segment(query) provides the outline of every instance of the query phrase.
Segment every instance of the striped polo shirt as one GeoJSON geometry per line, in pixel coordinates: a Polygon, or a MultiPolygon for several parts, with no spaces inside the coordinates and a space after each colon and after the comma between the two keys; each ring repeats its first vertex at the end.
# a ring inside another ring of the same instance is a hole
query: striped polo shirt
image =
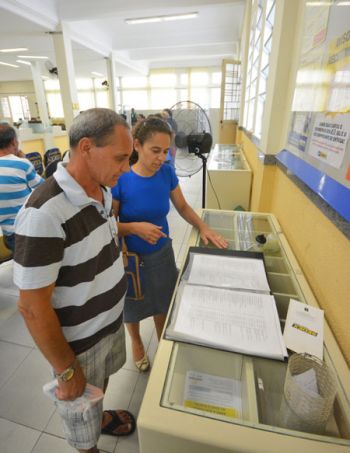
{"type": "Polygon", "coordinates": [[[0,225],[5,236],[14,234],[14,224],[16,216],[26,199],[33,189],[43,182],[43,179],[36,173],[34,168],[30,161],[24,158],[20,158],[12,154],[0,157],[0,225]]]}
{"type": "Polygon", "coordinates": [[[51,302],[61,324],[64,336],[76,354],[83,352],[90,348],[105,336],[116,331],[122,323],[122,316],[127,283],[117,237],[117,226],[112,210],[112,197],[109,189],[103,188],[104,205],[89,196],[71,175],[67,172],[65,163],[60,163],[55,174],[35,190],[19,213],[16,220],[16,244],[14,270],[14,282],[21,290],[41,288],[56,283],[51,302]]]}

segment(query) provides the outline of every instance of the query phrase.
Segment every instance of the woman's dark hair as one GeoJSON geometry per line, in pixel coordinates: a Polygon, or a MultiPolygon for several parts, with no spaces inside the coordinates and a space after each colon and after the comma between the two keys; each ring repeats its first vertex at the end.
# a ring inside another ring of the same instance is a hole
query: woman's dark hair
{"type": "MultiPolygon", "coordinates": [[[[170,140],[172,137],[172,131],[168,123],[161,118],[155,115],[150,115],[145,119],[136,124],[132,132],[134,140],[137,139],[142,146],[148,140],[156,133],[164,133],[170,136],[170,140]]],[[[138,159],[138,152],[134,149],[131,155],[130,160],[130,165],[136,163],[138,159]]]]}

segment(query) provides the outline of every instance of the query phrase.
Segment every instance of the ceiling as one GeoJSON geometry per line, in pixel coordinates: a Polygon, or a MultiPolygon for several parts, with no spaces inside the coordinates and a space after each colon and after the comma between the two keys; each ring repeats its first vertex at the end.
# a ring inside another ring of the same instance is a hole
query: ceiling
{"type": "MultiPolygon", "coordinates": [[[[56,64],[52,37],[49,32],[60,30],[61,23],[67,23],[71,33],[75,71],[77,77],[91,77],[91,70],[106,75],[106,57],[113,55],[116,62],[116,74],[122,76],[126,75],[147,74],[150,68],[209,66],[219,66],[223,58],[237,58],[244,12],[245,0],[178,0],[174,1],[160,0],[93,0],[0,0],[0,49],[7,48],[28,47],[28,52],[12,53],[0,53],[0,61],[18,65],[19,69],[0,65],[0,82],[32,79],[30,67],[16,62],[18,55],[35,55],[48,56],[51,63],[56,64]],[[125,24],[125,19],[132,18],[189,13],[198,11],[198,17],[193,19],[131,25],[125,24]]],[[[44,63],[43,74],[47,75],[44,63]]]]}

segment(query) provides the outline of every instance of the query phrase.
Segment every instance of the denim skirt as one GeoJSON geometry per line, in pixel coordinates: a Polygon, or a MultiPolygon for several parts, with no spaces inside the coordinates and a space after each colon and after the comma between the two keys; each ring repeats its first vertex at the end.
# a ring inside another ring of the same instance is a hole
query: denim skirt
{"type": "Polygon", "coordinates": [[[178,274],[171,240],[168,240],[162,248],[153,253],[144,255],[140,254],[140,257],[144,264],[143,272],[144,278],[144,299],[137,301],[126,298],[124,309],[124,322],[128,323],[137,322],[148,317],[160,314],[167,314],[177,279],[178,274]]]}

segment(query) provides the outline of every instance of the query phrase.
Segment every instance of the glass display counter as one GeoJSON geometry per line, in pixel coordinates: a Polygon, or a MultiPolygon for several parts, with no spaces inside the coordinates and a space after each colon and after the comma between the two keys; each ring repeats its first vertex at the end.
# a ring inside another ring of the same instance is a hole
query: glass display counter
{"type": "MultiPolygon", "coordinates": [[[[333,371],[336,378],[337,393],[332,413],[323,432],[316,433],[305,424],[296,429],[286,422],[283,392],[287,363],[265,358],[260,358],[189,344],[170,341],[163,338],[160,343],[143,401],[138,420],[141,453],[174,452],[199,452],[203,453],[244,451],[279,452],[291,452],[296,450],[308,452],[341,452],[350,451],[350,372],[329,328],[325,322],[324,343],[324,360],[333,371]],[[238,414],[231,416],[216,411],[199,409],[185,404],[184,399],[187,375],[189,371],[239,381],[241,406],[238,414]]],[[[284,325],[290,298],[318,307],[317,303],[275,218],[270,214],[203,210],[202,217],[205,222],[228,240],[230,249],[263,251],[267,276],[272,293],[275,298],[282,330],[284,325]]],[[[188,246],[204,246],[197,233],[193,230],[188,246]]]]}
{"type": "Polygon", "coordinates": [[[249,210],[252,175],[251,170],[242,150],[235,145],[216,144],[214,148],[209,155],[207,167],[206,196],[206,207],[213,209],[234,209],[239,206],[246,210],[249,210]]]}

